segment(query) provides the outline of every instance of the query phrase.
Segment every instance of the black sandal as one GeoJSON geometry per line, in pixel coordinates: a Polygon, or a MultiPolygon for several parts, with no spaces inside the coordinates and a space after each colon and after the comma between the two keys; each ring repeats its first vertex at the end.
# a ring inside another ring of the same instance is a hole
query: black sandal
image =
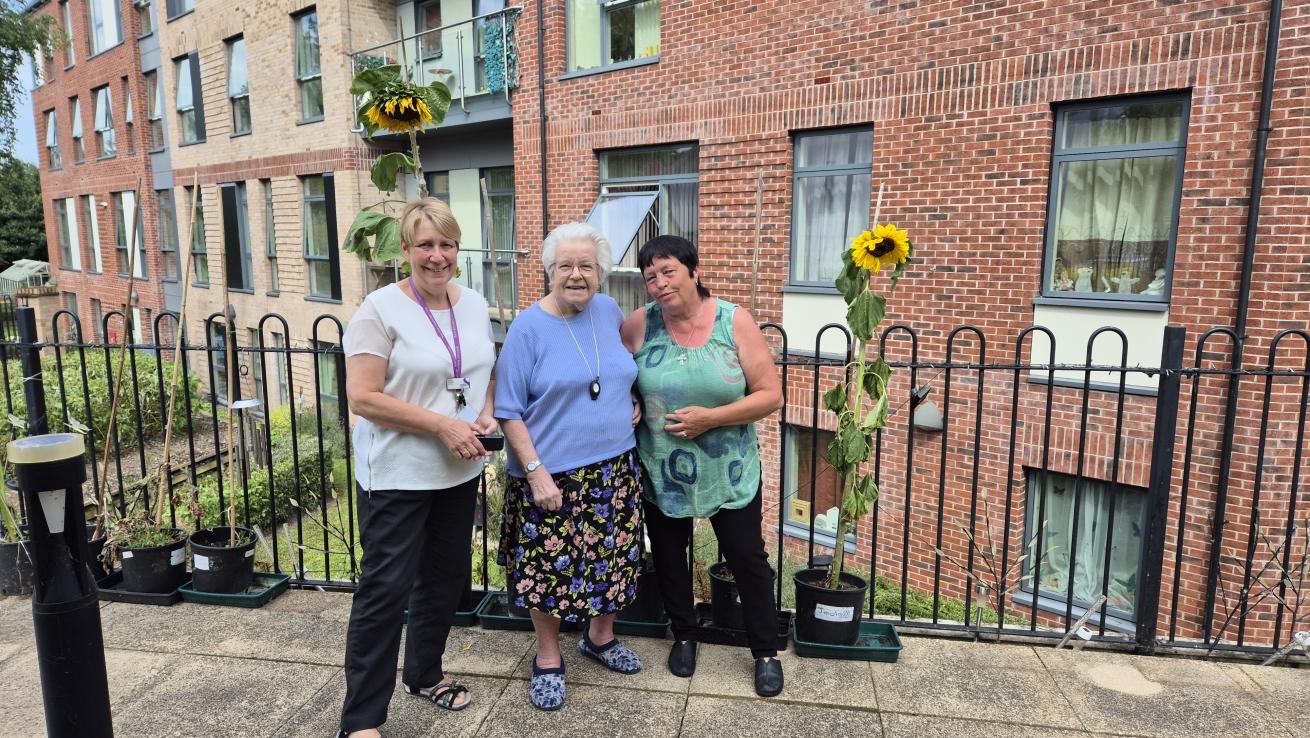
{"type": "Polygon", "coordinates": [[[470,690],[459,682],[453,681],[448,683],[439,683],[429,691],[406,684],[403,688],[408,694],[426,699],[444,709],[451,711],[459,711],[468,707],[472,702],[471,697],[456,705],[456,700],[461,694],[468,695],[470,690]]]}

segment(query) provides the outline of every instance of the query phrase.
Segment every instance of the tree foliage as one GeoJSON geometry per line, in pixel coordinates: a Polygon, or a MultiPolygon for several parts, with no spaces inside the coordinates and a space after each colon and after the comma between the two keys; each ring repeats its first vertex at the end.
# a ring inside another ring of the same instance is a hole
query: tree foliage
{"type": "Polygon", "coordinates": [[[29,58],[37,57],[41,53],[49,53],[62,36],[53,17],[46,15],[33,15],[24,12],[22,4],[13,0],[0,0],[0,153],[11,155],[13,151],[17,110],[19,102],[26,93],[24,89],[20,71],[29,58]]]}
{"type": "Polygon", "coordinates": [[[18,160],[6,153],[0,152],[0,207],[0,271],[19,259],[47,260],[47,252],[39,176],[37,168],[32,164],[18,160]]]}

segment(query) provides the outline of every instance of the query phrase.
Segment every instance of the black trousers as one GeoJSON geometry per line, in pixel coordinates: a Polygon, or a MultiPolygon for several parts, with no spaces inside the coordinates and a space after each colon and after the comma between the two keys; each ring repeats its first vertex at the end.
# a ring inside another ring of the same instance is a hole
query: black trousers
{"type": "Polygon", "coordinates": [[[347,688],[340,729],[348,732],[377,727],[384,723],[394,686],[404,610],[409,609],[403,682],[411,686],[428,687],[443,679],[442,657],[458,603],[470,577],[472,526],[479,476],[467,482],[448,489],[425,491],[399,490],[358,490],[357,504],[363,553],[360,581],[353,600],[347,636],[345,667],[347,688]]]}
{"type": "MultiPolygon", "coordinates": [[[[752,502],[741,509],[721,510],[709,518],[717,539],[720,550],[733,574],[740,596],[748,642],[755,658],[776,656],[777,621],[772,572],[766,553],[762,535],[761,495],[758,491],[752,502]]],[[[694,518],[669,518],[648,501],[643,508],[665,609],[671,621],[673,635],[676,640],[694,640],[697,621],[693,604],[691,572],[688,567],[688,547],[691,541],[694,518]]]]}

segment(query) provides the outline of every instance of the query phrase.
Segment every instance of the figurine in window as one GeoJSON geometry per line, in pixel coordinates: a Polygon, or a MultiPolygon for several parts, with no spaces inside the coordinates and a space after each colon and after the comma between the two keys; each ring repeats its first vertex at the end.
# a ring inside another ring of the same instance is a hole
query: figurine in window
{"type": "Polygon", "coordinates": [[[1162,296],[1164,292],[1164,288],[1167,274],[1166,269],[1160,268],[1155,270],[1155,277],[1142,292],[1141,294],[1145,295],[1162,296]]]}
{"type": "Polygon", "coordinates": [[[1121,294],[1132,294],[1134,286],[1141,280],[1137,277],[1133,276],[1131,270],[1127,268],[1121,268],[1119,277],[1106,278],[1104,275],[1100,278],[1105,288],[1105,292],[1117,292],[1121,294]]]}
{"type": "Polygon", "coordinates": [[[1061,271],[1056,276],[1054,280],[1053,287],[1054,291],[1071,291],[1074,287],[1074,283],[1069,278],[1065,272],[1061,271]]]}
{"type": "Polygon", "coordinates": [[[1094,292],[1092,280],[1093,268],[1088,266],[1082,266],[1077,269],[1077,278],[1074,285],[1074,290],[1080,292],[1094,292]]]}

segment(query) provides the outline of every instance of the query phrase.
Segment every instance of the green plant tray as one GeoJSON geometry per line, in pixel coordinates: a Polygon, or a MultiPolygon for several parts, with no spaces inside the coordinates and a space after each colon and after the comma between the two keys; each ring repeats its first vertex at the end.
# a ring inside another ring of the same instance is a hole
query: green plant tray
{"type": "MultiPolygon", "coordinates": [[[[182,600],[180,588],[167,593],[148,593],[129,591],[122,588],[122,573],[120,568],[108,576],[97,581],[98,595],[99,600],[105,601],[164,606],[170,606],[182,600]]],[[[189,586],[189,580],[182,586],[189,586]]]]}
{"type": "Polygon", "coordinates": [[[797,633],[793,632],[796,653],[801,656],[834,659],[872,661],[895,663],[902,648],[902,643],[894,627],[886,623],[862,620],[855,646],[814,643],[802,640],[797,633]]]}
{"type": "MultiPolygon", "coordinates": [[[[530,631],[534,628],[530,617],[522,617],[510,614],[508,608],[508,594],[500,591],[494,591],[487,594],[476,612],[477,619],[485,629],[502,630],[530,631]]],[[[578,632],[581,628],[581,624],[577,622],[563,621],[561,625],[560,632],[578,632]]]]}
{"type": "Polygon", "coordinates": [[[663,638],[668,632],[672,622],[666,618],[662,623],[654,623],[635,621],[627,621],[618,619],[614,620],[614,630],[616,634],[639,637],[663,638]]]}
{"type": "MultiPolygon", "coordinates": [[[[745,630],[713,625],[710,602],[699,602],[695,606],[698,622],[696,640],[703,643],[741,647],[750,647],[745,630]]],[[[781,652],[786,650],[792,630],[792,613],[784,611],[777,611],[778,630],[775,639],[776,649],[781,652]]]]}
{"type": "Polygon", "coordinates": [[[255,573],[252,585],[243,593],[207,593],[194,590],[190,581],[183,585],[178,590],[183,600],[191,603],[253,608],[261,607],[289,588],[290,574],[255,573]]]}

